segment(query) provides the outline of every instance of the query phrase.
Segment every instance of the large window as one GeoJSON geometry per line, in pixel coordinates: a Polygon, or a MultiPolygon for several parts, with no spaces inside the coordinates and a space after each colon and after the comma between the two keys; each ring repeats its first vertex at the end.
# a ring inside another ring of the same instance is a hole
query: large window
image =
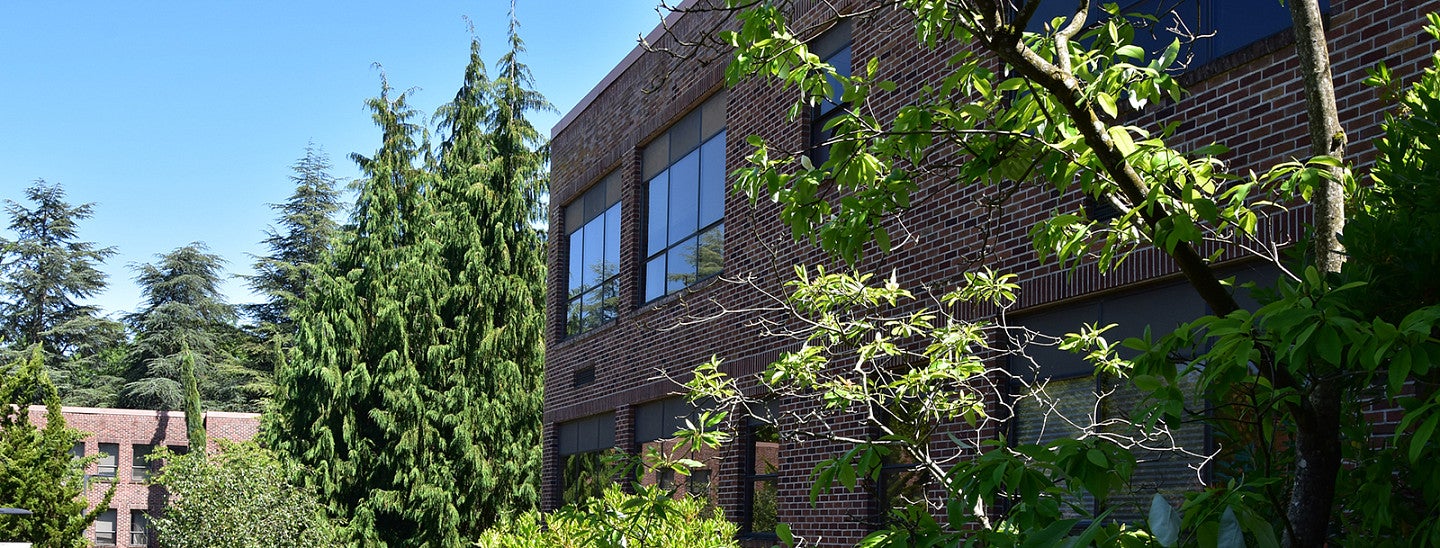
{"type": "MultiPolygon", "coordinates": [[[[812,148],[810,154],[813,163],[818,166],[828,160],[830,155],[830,142],[835,136],[834,129],[826,127],[844,111],[842,97],[843,87],[837,78],[829,78],[833,94],[832,98],[821,98],[812,115],[810,139],[812,148]]],[[[811,51],[836,70],[837,75],[847,77],[851,76],[852,56],[852,35],[849,20],[840,23],[814,41],[810,46],[811,51]]]]}
{"type": "Polygon", "coordinates": [[[616,318],[619,307],[619,283],[621,215],[619,171],[608,176],[565,208],[565,228],[569,244],[568,271],[568,306],[566,336],[585,332],[616,318]]]}
{"type": "Polygon", "coordinates": [[[119,445],[114,443],[100,443],[98,447],[100,456],[96,476],[112,478],[116,477],[119,457],[119,445]]]}
{"type": "MultiPolygon", "coordinates": [[[[1010,439],[1016,443],[1042,444],[1079,435],[1077,428],[1094,422],[1128,417],[1143,403],[1144,395],[1129,384],[1109,376],[1095,376],[1094,367],[1075,354],[1033,344],[1025,348],[1030,360],[1013,358],[1010,366],[1017,375],[1035,381],[1018,394],[1010,439]]],[[[1172,285],[1119,296],[1101,298],[1021,318],[1023,326],[1051,336],[1079,330],[1083,323],[1116,324],[1105,336],[1111,341],[1141,335],[1148,324],[1153,333],[1167,333],[1182,323],[1207,314],[1207,306],[1186,285],[1172,285]]],[[[1088,493],[1072,503],[1098,514],[1107,509],[1109,519],[1133,522],[1143,520],[1151,497],[1157,492],[1165,493],[1198,487],[1198,480],[1192,467],[1199,465],[1197,460],[1180,452],[1139,450],[1130,483],[1102,503],[1088,493]]],[[[1207,448],[1207,433],[1202,423],[1188,422],[1172,430],[1173,442],[1199,453],[1207,448]]],[[[1137,435],[1120,421],[1104,427],[1105,433],[1127,436],[1137,435]]],[[[1185,393],[1193,393],[1193,376],[1180,379],[1185,393]]],[[[1188,408],[1201,408],[1196,401],[1188,408]]]]}
{"type": "Polygon", "coordinates": [[[749,535],[766,536],[774,535],[778,521],[778,484],[780,461],[780,436],[773,418],[777,416],[773,405],[767,407],[765,411],[768,417],[752,418],[745,437],[746,476],[742,486],[744,490],[745,516],[742,532],[749,535]]]}
{"type": "Polygon", "coordinates": [[[95,544],[98,546],[116,546],[116,522],[117,512],[113,509],[109,509],[99,514],[94,524],[95,532],[95,544]]]}
{"type": "Polygon", "coordinates": [[[604,454],[614,448],[614,413],[606,413],[559,425],[559,453],[562,459],[562,504],[579,504],[591,498],[600,496],[606,486],[614,481],[605,471],[604,454]]]}
{"type": "MultiPolygon", "coordinates": [[[[1188,67],[1197,67],[1223,56],[1233,53],[1251,44],[1289,29],[1292,23],[1288,9],[1281,2],[1246,0],[1126,0],[1118,3],[1121,13],[1134,13],[1156,15],[1158,20],[1152,23],[1135,22],[1145,28],[1137,28],[1134,43],[1152,52],[1157,52],[1170,45],[1179,33],[1184,44],[1180,61],[1188,61],[1188,67]]],[[[1075,0],[1043,0],[1027,30],[1038,31],[1054,17],[1068,15],[1076,5],[1075,0]]],[[[1098,21],[1103,14],[1098,3],[1091,3],[1088,21],[1098,21]]],[[[1329,0],[1320,0],[1321,12],[1329,13],[1329,0]]]]}
{"type": "Polygon", "coordinates": [[[725,108],[726,94],[721,91],[645,147],[642,170],[647,190],[646,223],[647,230],[644,293],[644,300],[649,301],[680,290],[698,281],[719,273],[723,267],[725,179],[725,108]]]}

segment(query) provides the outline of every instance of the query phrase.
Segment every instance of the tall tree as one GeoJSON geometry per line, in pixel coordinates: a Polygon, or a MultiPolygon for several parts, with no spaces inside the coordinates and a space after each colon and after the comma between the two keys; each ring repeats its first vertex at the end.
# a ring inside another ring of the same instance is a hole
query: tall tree
{"type": "Polygon", "coordinates": [[[441,323],[436,296],[448,283],[435,267],[434,246],[425,236],[434,219],[421,194],[430,177],[416,165],[422,153],[415,137],[420,132],[404,92],[391,99],[391,89],[382,76],[381,96],[368,101],[376,124],[382,129],[382,145],[373,156],[351,155],[362,171],[351,227],[337,242],[328,270],[318,276],[296,316],[298,334],[292,364],[280,371],[276,401],[279,419],[270,441],[316,471],[300,479],[313,486],[333,512],[346,518],[353,542],[368,545],[411,542],[441,545],[434,537],[454,534],[457,519],[448,499],[454,488],[442,447],[447,442],[434,427],[444,417],[426,410],[439,397],[421,382],[441,323]]]}
{"type": "Polygon", "coordinates": [[[207,450],[206,430],[204,425],[203,406],[199,388],[194,355],[187,346],[182,343],[181,372],[181,377],[184,394],[184,410],[186,421],[186,428],[189,447],[194,448],[196,453],[203,456],[207,450]]]}
{"type": "Polygon", "coordinates": [[[459,547],[504,515],[532,508],[538,500],[544,263],[543,245],[531,224],[537,217],[545,167],[543,140],[524,115],[547,104],[532,88],[529,73],[517,58],[524,51],[512,13],[510,51],[501,61],[503,77],[491,83],[474,41],[462,88],[436,115],[445,137],[435,157],[415,141],[420,132],[402,94],[392,101],[388,84],[370,104],[385,141],[373,157],[354,156],[364,173],[350,231],[341,237],[329,263],[335,269],[318,276],[296,318],[299,330],[292,364],[282,370],[273,443],[322,473],[310,476],[332,509],[347,519],[354,542],[459,547]]]}
{"type": "Polygon", "coordinates": [[[439,114],[446,137],[441,149],[439,177],[434,198],[441,212],[439,240],[444,267],[453,281],[440,309],[446,324],[447,363],[444,402],[446,413],[458,418],[452,450],[468,484],[460,485],[462,532],[487,529],[499,517],[533,508],[539,499],[541,387],[543,358],[544,248],[531,224],[540,213],[539,192],[545,185],[545,151],[543,139],[526,118],[527,113],[551,107],[533,88],[531,76],[519,57],[524,52],[512,6],[508,52],[500,58],[498,79],[487,83],[477,41],[473,42],[464,86],[439,114]]]}
{"type": "Polygon", "coordinates": [[[133,346],[127,357],[127,382],[121,394],[121,403],[128,407],[151,409],[180,409],[184,401],[182,370],[187,347],[195,362],[196,373],[207,407],[235,410],[248,408],[248,403],[237,387],[248,381],[251,374],[236,363],[230,351],[237,333],[235,308],[226,302],[220,288],[224,260],[207,251],[203,243],[195,242],[159,256],[157,263],[138,266],[136,281],[141,285],[144,307],[126,318],[135,335],[133,346]]]}
{"type": "Polygon", "coordinates": [[[97,307],[76,302],[97,294],[106,288],[106,276],[98,267],[116,250],[77,240],[79,223],[93,215],[94,204],[69,205],[62,186],[38,180],[24,191],[33,208],[8,199],[6,210],[10,217],[9,229],[15,232],[15,240],[0,239],[0,293],[5,297],[0,303],[0,333],[15,355],[24,355],[31,345],[39,344],[61,388],[62,397],[73,403],[102,404],[113,399],[115,387],[108,357],[123,340],[123,326],[101,315],[97,307]]]}
{"type": "Polygon", "coordinates": [[[340,206],[336,179],[330,173],[331,165],[328,156],[312,144],[306,147],[304,156],[292,166],[295,189],[286,202],[270,206],[279,214],[276,225],[268,228],[263,243],[270,249],[267,255],[257,257],[254,266],[255,274],[244,276],[250,288],[265,298],[263,302],[240,306],[252,322],[246,326],[247,336],[237,350],[247,367],[256,372],[256,381],[241,388],[251,398],[269,399],[275,390],[273,380],[281,352],[292,347],[296,328],[291,313],[305,297],[305,290],[339,229],[334,217],[340,206]]]}
{"type": "Polygon", "coordinates": [[[115,490],[113,485],[100,503],[89,509],[85,493],[85,466],[95,459],[73,459],[69,450],[86,435],[66,426],[59,398],[44,369],[41,349],[36,345],[28,358],[9,365],[0,365],[0,507],[25,509],[34,513],[30,516],[0,515],[0,538],[29,542],[41,548],[79,548],[90,545],[85,537],[86,529],[108,507],[115,490]],[[37,428],[30,420],[30,404],[43,400],[46,409],[45,426],[37,428]]]}
{"type": "Polygon", "coordinates": [[[278,214],[278,227],[268,228],[263,244],[271,250],[269,254],[256,258],[254,275],[245,276],[251,289],[265,297],[265,302],[243,305],[244,311],[267,333],[292,334],[295,326],[289,315],[297,302],[304,300],[305,288],[313,270],[328,248],[338,229],[334,216],[340,207],[336,178],[330,174],[331,163],[327,155],[313,144],[306,147],[304,156],[292,167],[295,190],[284,203],[270,205],[278,214]]]}

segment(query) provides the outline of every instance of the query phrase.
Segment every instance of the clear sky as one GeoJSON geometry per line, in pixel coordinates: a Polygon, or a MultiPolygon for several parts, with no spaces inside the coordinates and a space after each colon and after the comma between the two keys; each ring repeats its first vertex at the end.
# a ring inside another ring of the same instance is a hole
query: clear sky
{"type": "MultiPolygon", "coordinates": [[[[415,88],[411,104],[428,115],[460,87],[469,47],[468,16],[490,67],[504,51],[509,0],[434,1],[306,0],[215,1],[91,0],[0,0],[0,199],[22,201],[24,188],[37,178],[62,184],[72,204],[95,202],[95,216],[80,226],[80,239],[118,248],[108,263],[110,290],[93,301],[110,313],[136,310],[140,299],[131,267],[196,240],[226,259],[229,274],[247,274],[274,213],[267,205],[285,200],[293,189],[290,168],[311,141],[330,155],[336,176],[348,179],[358,175],[349,153],[372,154],[380,138],[363,104],[379,90],[378,63],[395,89],[415,88]]],[[[659,23],[655,0],[520,0],[517,11],[536,85],[561,112],[532,116],[532,121],[545,133],[659,23]]],[[[241,280],[231,279],[225,289],[233,302],[255,301],[241,280]]]]}

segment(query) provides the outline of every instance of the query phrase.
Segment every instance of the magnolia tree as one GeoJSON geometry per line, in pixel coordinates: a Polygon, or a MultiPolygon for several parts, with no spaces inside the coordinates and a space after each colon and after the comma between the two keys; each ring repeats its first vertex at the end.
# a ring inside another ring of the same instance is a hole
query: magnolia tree
{"type": "MultiPolygon", "coordinates": [[[[1422,465],[1436,456],[1440,401],[1434,396],[1437,310],[1421,269],[1436,253],[1427,230],[1439,190],[1431,166],[1440,80],[1434,69],[1406,91],[1380,66],[1370,79],[1401,105],[1387,122],[1378,160],[1365,185],[1356,185],[1345,162],[1317,5],[1312,0],[1292,3],[1301,66],[1305,69],[1313,157],[1244,177],[1224,172],[1221,145],[1184,150],[1168,145],[1175,127],[1142,125],[1153,105],[1184,102],[1184,91],[1172,75],[1184,61],[1185,35],[1152,52],[1136,43],[1137,27],[1154,27],[1161,18],[1076,2],[1052,20],[1040,19],[1041,1],[966,0],[955,2],[872,2],[839,10],[813,28],[790,28],[785,3],[727,2],[738,13],[740,28],[718,35],[734,52],[727,79],[770,78],[799,92],[792,118],[824,100],[842,107],[827,125],[829,157],[818,164],[807,151],[780,150],[756,135],[736,185],[756,203],[768,198],[797,236],[817,243],[853,265],[867,248],[890,252],[894,222],[912,208],[928,171],[947,169],[955,189],[1021,187],[1084,193],[1120,212],[1107,222],[1057,211],[1030,230],[1038,254],[1067,268],[1092,264],[1108,272],[1138,250],[1154,248],[1169,257],[1214,315],[1159,333],[1120,342],[1105,340],[1106,326],[1076,326],[1071,334],[1038,334],[1006,321],[1019,289],[1012,275],[978,266],[927,309],[893,278],[802,268],[781,308],[789,318],[773,334],[802,340],[757,380],[770,393],[810,402],[804,415],[774,417],[786,429],[849,444],[853,448],[815,468],[813,495],[880,476],[886,462],[909,462],[933,485],[866,541],[867,546],[965,542],[983,545],[1113,544],[1311,546],[1365,541],[1404,545],[1440,542],[1440,484],[1422,465]],[[806,41],[847,20],[860,21],[891,10],[909,11],[920,46],[955,51],[942,74],[899,109],[872,109],[869,99],[893,92],[873,58],[846,76],[808,50],[806,41]],[[1038,409],[1059,410],[1035,376],[1015,373],[1044,344],[1080,353],[1118,390],[1139,391],[1147,402],[1124,423],[1061,415],[1072,435],[1041,443],[1004,439],[995,432],[1028,397],[1038,409]],[[1129,483],[1139,455],[1177,452],[1199,463],[1213,457],[1176,441],[1178,425],[1199,420],[1215,430],[1227,479],[1184,493],[1178,508],[1155,496],[1143,520],[1125,524],[1084,500],[1104,500],[1129,483]],[[1258,306],[1243,308],[1203,248],[1256,256],[1281,272],[1271,291],[1256,291],[1258,306]],[[1280,251],[1289,243],[1267,237],[1269,221],[1308,201],[1317,235],[1293,262],[1280,251]],[[1395,438],[1374,438],[1362,414],[1365,405],[1402,406],[1408,411],[1395,438]],[[856,440],[825,429],[825,416],[857,414],[882,435],[856,440]],[[1019,392],[1013,404],[996,404],[1002,392],[1019,392]]],[[[729,413],[750,412],[753,394],[711,362],[697,370],[688,386],[729,413]]],[[[715,413],[691,430],[684,452],[725,440],[715,413]]],[[[650,464],[686,468],[682,458],[661,456],[650,464]]],[[[1004,209],[1007,193],[996,191],[993,207],[1004,209]]],[[[1432,17],[1427,32],[1440,38],[1440,21],[1432,17]]],[[[782,541],[798,542],[779,526],[782,541]]]]}

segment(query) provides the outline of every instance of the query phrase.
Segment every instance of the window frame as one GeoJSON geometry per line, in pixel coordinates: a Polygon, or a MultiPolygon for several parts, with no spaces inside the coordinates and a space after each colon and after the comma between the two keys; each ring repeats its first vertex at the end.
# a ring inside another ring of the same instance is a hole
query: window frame
{"type": "MultiPolygon", "coordinates": [[[[833,78],[827,78],[834,93],[834,100],[828,99],[822,96],[810,110],[808,155],[815,166],[823,165],[830,157],[831,142],[835,136],[834,128],[826,129],[827,125],[844,114],[851,105],[843,100],[843,87],[839,81],[833,78]]],[[[825,63],[829,64],[836,69],[837,75],[848,78],[853,74],[854,58],[853,41],[853,29],[849,20],[843,20],[813,40],[810,46],[811,51],[825,63]],[[835,62],[843,52],[845,61],[843,67],[837,66],[835,62]]]]}
{"type": "Polygon", "coordinates": [[[780,431],[776,419],[776,405],[772,400],[761,411],[765,416],[751,416],[747,422],[744,438],[744,472],[742,482],[742,513],[740,535],[747,538],[773,539],[778,537],[773,525],[771,531],[756,531],[754,527],[755,523],[755,507],[757,499],[756,485],[763,482],[773,486],[775,502],[775,514],[773,518],[776,524],[780,523],[779,506],[779,472],[783,464],[780,457],[781,443],[780,431]],[[757,473],[759,441],[759,432],[764,429],[774,430],[775,446],[775,473],[757,473]]]}
{"type": "Polygon", "coordinates": [[[97,461],[96,477],[107,478],[113,479],[118,478],[120,443],[99,443],[97,450],[99,457],[97,461]],[[106,464],[107,457],[112,457],[111,464],[106,464]],[[113,452],[106,452],[107,447],[113,448],[113,452]]]}
{"type": "Polygon", "coordinates": [[[118,541],[118,513],[116,509],[110,508],[100,513],[97,517],[94,523],[94,536],[96,546],[116,546],[118,541]],[[104,531],[100,528],[102,523],[108,523],[109,527],[109,531],[104,531]],[[107,515],[109,519],[106,520],[107,515]]]}
{"type": "Polygon", "coordinates": [[[566,262],[565,311],[561,328],[564,338],[574,337],[594,330],[618,319],[620,308],[621,267],[623,263],[624,204],[621,195],[620,170],[614,170],[576,197],[561,210],[565,221],[563,246],[566,262]],[[600,278],[591,286],[584,282],[587,277],[585,270],[592,266],[584,260],[588,254],[588,238],[595,237],[590,231],[599,229],[600,243],[599,247],[601,271],[596,276],[600,278]],[[591,297],[597,300],[598,308],[587,313],[591,297]],[[604,265],[614,258],[613,272],[606,273],[604,265]],[[580,267],[578,286],[574,270],[578,261],[580,267]],[[591,323],[591,315],[598,315],[599,320],[591,323]],[[576,248],[577,234],[581,244],[576,248]]]}
{"type": "Polygon", "coordinates": [[[154,463],[144,458],[154,452],[157,446],[153,444],[132,444],[132,453],[131,482],[140,483],[148,480],[151,474],[156,471],[154,463]],[[141,448],[146,448],[142,453],[141,448]]]}
{"type": "Polygon", "coordinates": [[[725,220],[728,156],[727,94],[723,89],[708,98],[648,144],[642,158],[642,166],[644,243],[640,253],[640,303],[655,302],[722,274],[724,270],[725,220]],[[676,188],[684,189],[694,195],[694,214],[695,227],[693,231],[672,233],[672,228],[687,229],[672,226],[677,210],[674,198],[676,188]],[[687,249],[692,250],[694,260],[680,259],[692,263],[689,271],[671,270],[679,255],[687,249]],[[711,266],[699,256],[707,246],[719,244],[719,260],[711,266]],[[686,175],[693,156],[693,182],[672,177],[680,167],[686,175]],[[663,217],[658,215],[657,200],[665,201],[663,217]],[[716,185],[707,175],[718,178],[718,196],[716,185]],[[662,184],[664,188],[663,196],[656,190],[662,184]],[[692,145],[689,141],[690,131],[695,138],[692,145]],[[673,278],[692,275],[689,280],[673,278]],[[712,156],[718,152],[718,160],[712,156]]]}
{"type": "Polygon", "coordinates": [[[149,546],[150,532],[149,516],[145,511],[138,509],[131,509],[130,513],[131,519],[130,523],[129,542],[129,546],[134,547],[138,547],[149,546]],[[136,526],[137,522],[142,524],[138,531],[136,526]],[[139,535],[139,542],[137,542],[137,535],[139,535]]]}
{"type": "Polygon", "coordinates": [[[571,503],[578,504],[602,491],[606,484],[603,478],[597,476],[593,480],[597,488],[587,496],[573,501],[565,500],[568,491],[573,484],[566,479],[570,471],[572,458],[597,459],[595,472],[603,472],[603,460],[606,454],[615,451],[615,415],[612,411],[561,423],[556,425],[559,442],[557,453],[560,459],[559,490],[559,501],[562,506],[571,503]]]}

